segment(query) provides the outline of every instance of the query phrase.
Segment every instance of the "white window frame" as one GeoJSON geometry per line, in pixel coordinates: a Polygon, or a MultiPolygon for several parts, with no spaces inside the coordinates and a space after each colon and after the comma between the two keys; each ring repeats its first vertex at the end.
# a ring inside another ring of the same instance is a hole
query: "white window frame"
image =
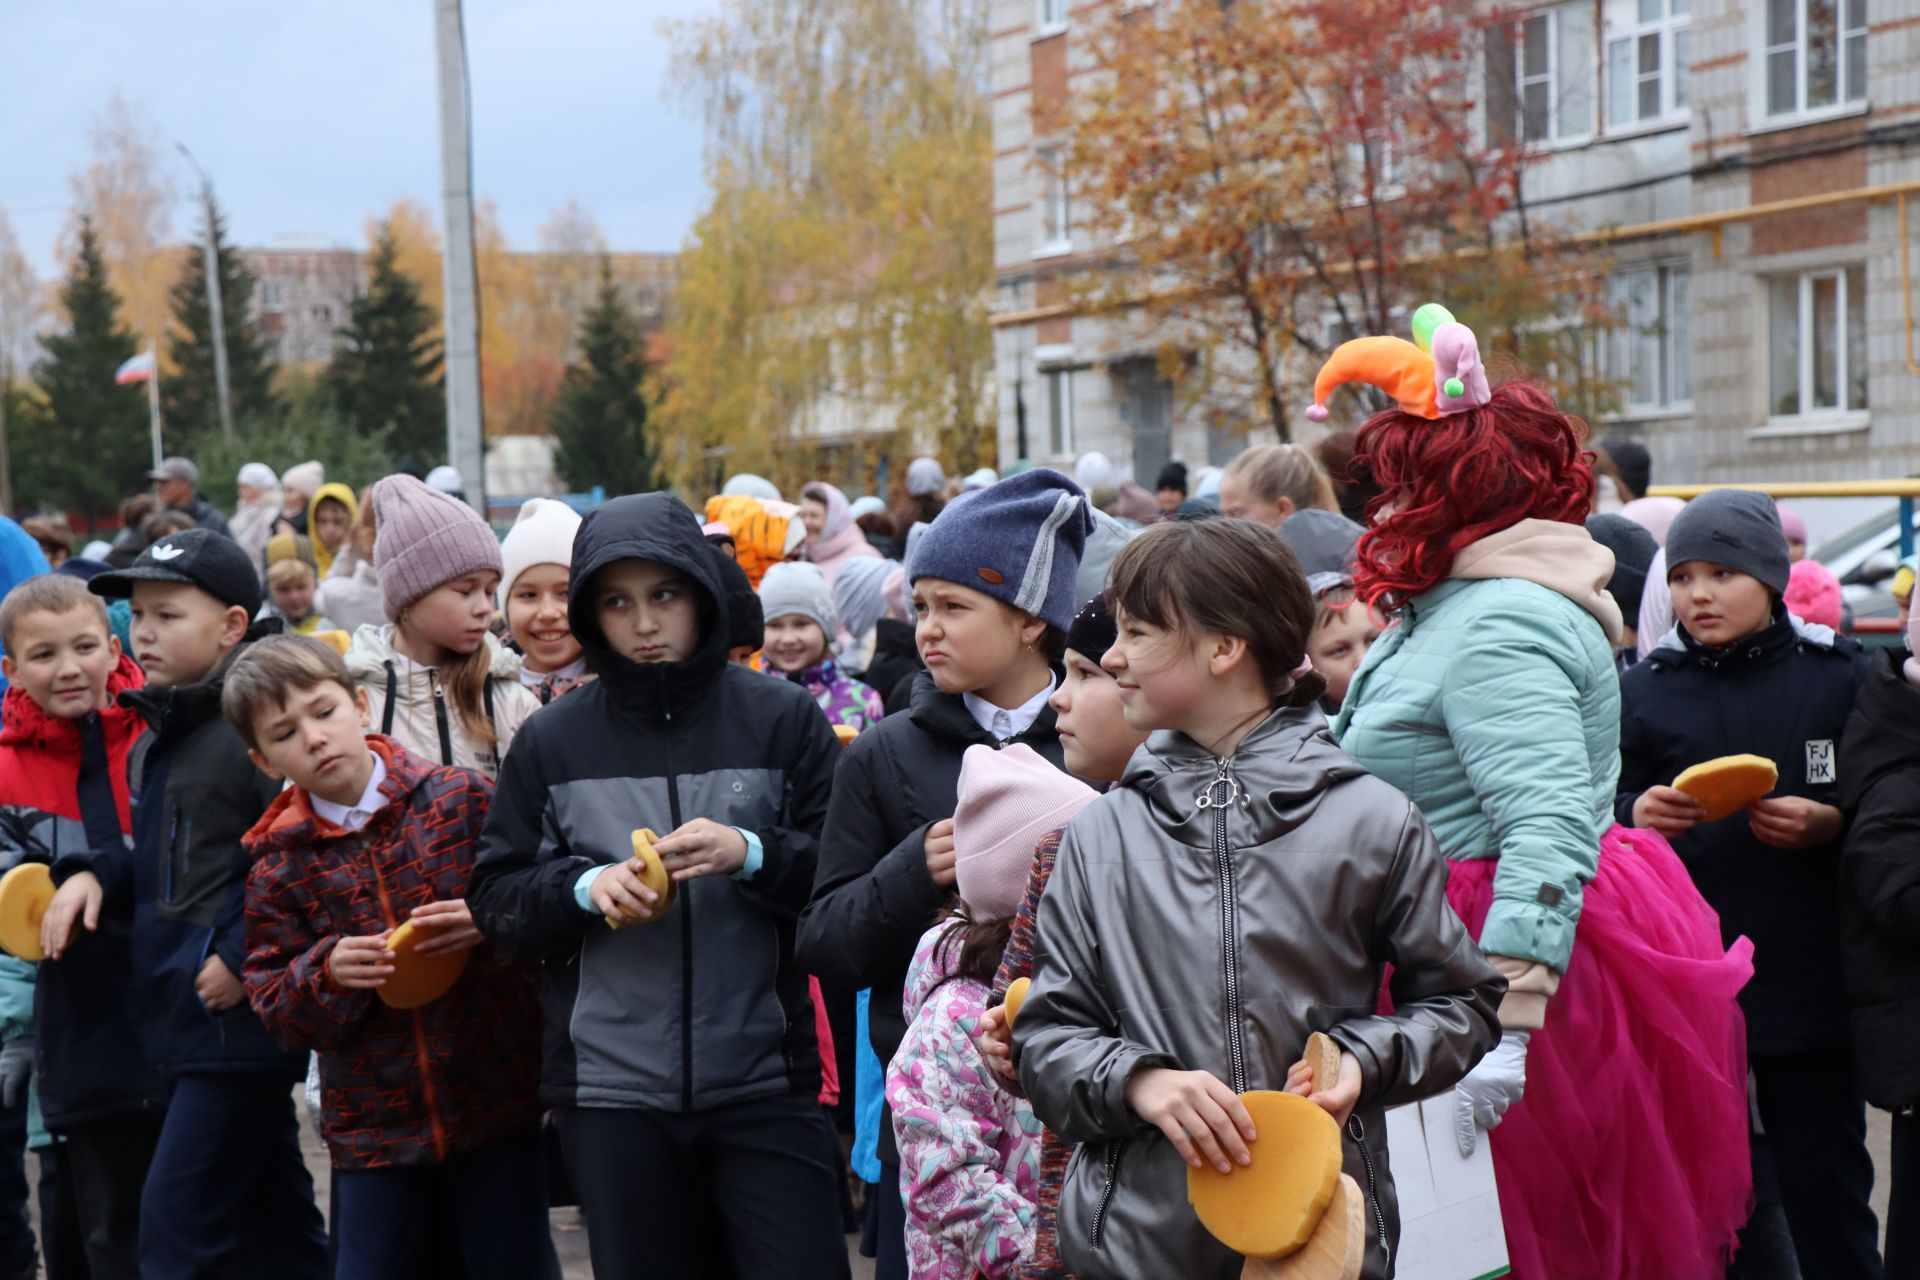
{"type": "Polygon", "coordinates": [[[1045,380],[1048,415],[1048,441],[1052,456],[1057,458],[1072,457],[1075,451],[1075,440],[1073,368],[1064,366],[1044,369],[1041,374],[1045,380]]]}
{"type": "Polygon", "coordinates": [[[1035,38],[1045,38],[1065,32],[1069,25],[1071,0],[1035,0],[1035,38]]]}
{"type": "Polygon", "coordinates": [[[1049,257],[1073,252],[1071,195],[1067,175],[1060,169],[1061,148],[1058,144],[1035,147],[1033,169],[1039,186],[1038,197],[1034,203],[1039,219],[1035,257],[1049,257]]]}
{"type": "Polygon", "coordinates": [[[1621,417],[1631,418],[1676,415],[1691,412],[1693,400],[1691,336],[1691,267],[1686,261],[1672,261],[1645,264],[1613,273],[1609,278],[1609,301],[1617,309],[1620,325],[1605,334],[1602,367],[1608,380],[1623,388],[1621,417]],[[1654,399],[1635,400],[1632,373],[1632,343],[1652,343],[1654,399]],[[1657,332],[1635,327],[1627,305],[1634,280],[1645,279],[1651,283],[1654,312],[1651,325],[1657,332]],[[1684,396],[1677,391],[1678,374],[1684,363],[1687,377],[1684,396]],[[1676,297],[1686,297],[1685,315],[1676,297]]]}
{"type": "Polygon", "coordinates": [[[1867,110],[1867,0],[1834,0],[1839,27],[1836,50],[1836,102],[1824,106],[1807,106],[1807,11],[1810,0],[1792,0],[1795,19],[1794,38],[1788,42],[1771,44],[1768,26],[1769,4],[1761,0],[1750,7],[1754,55],[1752,61],[1750,131],[1759,131],[1863,113],[1867,110]],[[1777,113],[1771,112],[1768,74],[1773,55],[1792,52],[1794,56],[1794,107],[1777,113]],[[1853,84],[1847,54],[1848,42],[1860,39],[1862,52],[1859,84],[1853,84]],[[1860,24],[1849,25],[1850,12],[1858,5],[1860,24]]]}
{"type": "Polygon", "coordinates": [[[1600,32],[1590,31],[1592,51],[1586,73],[1589,77],[1587,118],[1577,131],[1563,134],[1560,127],[1567,82],[1561,64],[1561,26],[1563,18],[1572,13],[1592,14],[1586,0],[1571,1],[1542,7],[1520,16],[1512,26],[1515,105],[1514,138],[1524,146],[1548,150],[1584,145],[1596,137],[1596,123],[1601,111],[1599,64],[1600,32]],[[1546,47],[1549,66],[1543,75],[1529,76],[1526,72],[1526,27],[1536,19],[1547,22],[1546,47]],[[1527,137],[1526,86],[1541,80],[1548,86],[1546,134],[1539,138],[1527,137]]]}
{"type": "MultiPolygon", "coordinates": [[[[1773,276],[1765,281],[1769,292],[1779,280],[1797,280],[1796,329],[1794,347],[1798,364],[1796,372],[1799,408],[1795,413],[1781,413],[1776,406],[1769,378],[1767,407],[1769,422],[1793,424],[1818,421],[1864,419],[1871,409],[1870,385],[1865,402],[1858,406],[1848,404],[1852,386],[1850,317],[1849,274],[1859,269],[1865,286],[1865,266],[1861,263],[1845,263],[1835,266],[1773,276]],[[1814,327],[1814,293],[1816,283],[1826,280],[1835,281],[1835,384],[1840,403],[1830,407],[1810,406],[1814,379],[1815,343],[1806,339],[1814,327]]],[[[1771,296],[1767,303],[1768,325],[1772,322],[1771,296]]],[[[1768,349],[1770,354],[1773,335],[1768,331],[1768,349]]],[[[1865,308],[1863,302],[1861,319],[1865,324],[1865,308]]]]}
{"type": "Polygon", "coordinates": [[[1606,0],[1601,47],[1604,125],[1609,134],[1623,134],[1687,121],[1690,102],[1690,73],[1682,59],[1690,59],[1690,0],[1651,0],[1661,11],[1656,18],[1644,18],[1642,12],[1643,0],[1606,0]],[[1638,58],[1642,40],[1655,40],[1659,59],[1652,77],[1658,81],[1658,107],[1652,115],[1640,115],[1640,88],[1649,77],[1639,69],[1638,58]],[[1628,63],[1625,88],[1616,84],[1615,49],[1624,50],[1628,63]],[[1630,115],[1617,119],[1613,111],[1617,92],[1624,92],[1630,107],[1630,115]]]}

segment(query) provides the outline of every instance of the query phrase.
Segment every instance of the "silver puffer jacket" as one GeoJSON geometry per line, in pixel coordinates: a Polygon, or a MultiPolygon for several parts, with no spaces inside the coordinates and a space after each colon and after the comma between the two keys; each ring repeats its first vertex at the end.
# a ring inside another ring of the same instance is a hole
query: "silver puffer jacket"
{"type": "Polygon", "coordinates": [[[1367,1277],[1386,1277],[1398,1234],[1397,1202],[1388,1168],[1383,1110],[1448,1090],[1497,1042],[1503,982],[1445,901],[1447,868],[1422,817],[1399,791],[1367,774],[1334,744],[1318,711],[1280,709],[1253,730],[1224,762],[1181,735],[1158,732],[1133,758],[1121,787],[1083,810],[1067,828],[1038,915],[1035,973],[1015,1036],[1021,1079],[1040,1119],[1078,1147],[1069,1170],[1058,1217],[1061,1258],[1080,1280],[1238,1277],[1242,1262],[1201,1227],[1186,1199],[1184,1163],[1168,1141],[1129,1109],[1124,1090],[1133,1072],[1156,1067],[1209,1071],[1238,1091],[1281,1089],[1310,1032],[1326,1031],[1363,1066],[1364,1092],[1345,1133],[1345,1167],[1369,1198],[1367,1277]],[[1385,964],[1392,964],[1393,1017],[1375,1012],[1385,964]]]}

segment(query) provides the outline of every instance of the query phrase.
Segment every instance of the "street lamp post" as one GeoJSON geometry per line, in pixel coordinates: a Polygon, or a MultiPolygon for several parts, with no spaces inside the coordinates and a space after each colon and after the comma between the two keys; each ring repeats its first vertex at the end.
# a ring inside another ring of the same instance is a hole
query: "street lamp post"
{"type": "Polygon", "coordinates": [[[200,178],[206,233],[203,245],[203,257],[211,325],[218,414],[224,440],[232,440],[233,431],[230,399],[228,360],[224,334],[224,314],[215,242],[213,191],[210,180],[184,144],[176,144],[200,178]]]}

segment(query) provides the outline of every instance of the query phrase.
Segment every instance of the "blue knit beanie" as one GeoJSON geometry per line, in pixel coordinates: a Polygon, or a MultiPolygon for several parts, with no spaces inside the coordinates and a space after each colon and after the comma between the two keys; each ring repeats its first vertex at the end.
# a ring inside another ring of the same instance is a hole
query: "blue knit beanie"
{"type": "Polygon", "coordinates": [[[946,506],[911,552],[908,579],[935,578],[973,589],[1035,616],[1064,632],[1074,618],[1074,588],[1082,552],[1093,522],[1082,490],[1063,474],[1047,469],[1035,469],[1000,481],[984,489],[962,494],[946,506]]]}

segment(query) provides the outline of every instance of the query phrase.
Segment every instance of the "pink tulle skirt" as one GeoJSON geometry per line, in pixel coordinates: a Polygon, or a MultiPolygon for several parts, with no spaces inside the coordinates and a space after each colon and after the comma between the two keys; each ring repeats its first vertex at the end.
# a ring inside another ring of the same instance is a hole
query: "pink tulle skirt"
{"type": "MultiPolygon", "coordinates": [[[[1673,849],[1654,831],[1614,826],[1602,839],[1598,873],[1586,890],[1570,965],[1527,1054],[1525,1094],[1490,1136],[1513,1274],[1525,1280],[1644,1277],[1672,1280],[1721,1276],[1749,1210],[1751,1190],[1744,1021],[1735,997],[1752,975],[1752,944],[1743,937],[1724,949],[1716,914],[1701,897],[1673,849]]],[[[1492,900],[1495,860],[1452,861],[1447,897],[1472,934],[1478,938],[1492,900]]]]}

